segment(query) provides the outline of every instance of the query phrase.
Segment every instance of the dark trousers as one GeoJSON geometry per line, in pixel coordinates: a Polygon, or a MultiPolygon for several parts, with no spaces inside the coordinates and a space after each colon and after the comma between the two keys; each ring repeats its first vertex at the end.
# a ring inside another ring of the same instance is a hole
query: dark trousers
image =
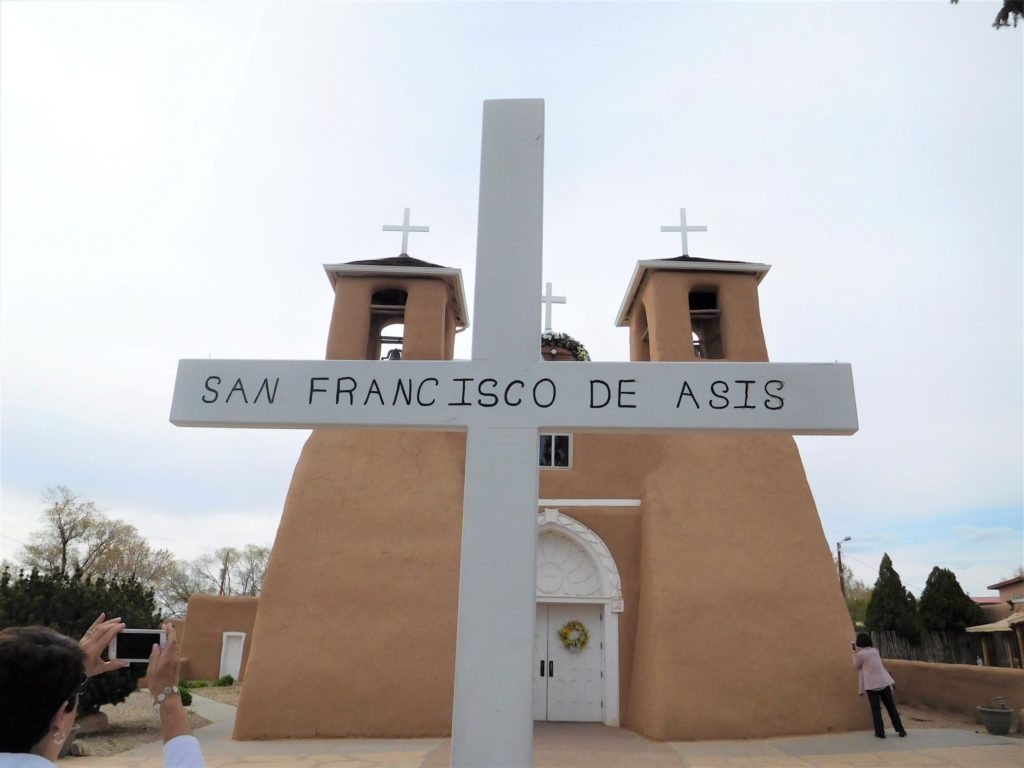
{"type": "Polygon", "coordinates": [[[891,685],[879,691],[870,690],[866,691],[870,704],[875,734],[884,737],[884,727],[881,712],[880,702],[884,704],[893,726],[899,734],[905,731],[895,704],[891,685]]]}

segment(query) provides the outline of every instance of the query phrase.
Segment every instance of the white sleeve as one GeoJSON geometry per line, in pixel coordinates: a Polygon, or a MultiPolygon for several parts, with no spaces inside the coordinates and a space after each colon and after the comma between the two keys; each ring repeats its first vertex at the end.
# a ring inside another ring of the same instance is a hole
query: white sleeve
{"type": "Polygon", "coordinates": [[[164,744],[163,750],[164,768],[206,768],[198,740],[193,735],[182,735],[173,738],[164,744]]]}

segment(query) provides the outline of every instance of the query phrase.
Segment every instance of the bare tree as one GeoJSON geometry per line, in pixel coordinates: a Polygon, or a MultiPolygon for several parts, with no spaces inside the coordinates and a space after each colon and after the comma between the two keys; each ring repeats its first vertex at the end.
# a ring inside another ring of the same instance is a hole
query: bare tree
{"type": "Polygon", "coordinates": [[[83,501],[66,486],[58,485],[45,491],[44,499],[48,505],[43,513],[44,528],[31,534],[30,543],[24,546],[22,558],[27,566],[65,575],[77,565],[77,549],[90,534],[100,513],[92,501],[83,501]]]}
{"type": "Polygon", "coordinates": [[[158,599],[170,615],[184,615],[189,598],[195,594],[239,595],[258,596],[261,591],[270,554],[270,548],[248,543],[241,549],[224,547],[203,555],[191,561],[177,561],[163,580],[157,591],[158,599]]]}
{"type": "MultiPolygon", "coordinates": [[[[1003,0],[1003,4],[1001,8],[998,12],[992,25],[996,29],[1003,27],[1010,26],[1011,19],[1014,27],[1016,27],[1021,16],[1024,15],[1024,0],[1003,0]]],[[[958,4],[959,0],[951,0],[951,4],[958,4]]]]}
{"type": "Polygon", "coordinates": [[[42,514],[43,527],[31,534],[30,542],[23,549],[22,559],[27,566],[64,576],[76,571],[84,575],[136,577],[146,586],[156,587],[173,563],[173,555],[167,550],[153,550],[133,525],[121,520],[112,519],[99,510],[94,502],[83,500],[66,486],[59,485],[46,490],[44,497],[47,505],[42,514]]]}
{"type": "Polygon", "coordinates": [[[210,593],[209,578],[192,562],[180,560],[174,563],[162,580],[156,592],[157,599],[162,608],[169,616],[184,617],[190,597],[194,594],[210,593]]]}
{"type": "Polygon", "coordinates": [[[115,574],[124,577],[134,577],[146,585],[157,586],[172,571],[175,561],[173,553],[166,549],[153,549],[149,544],[137,531],[134,526],[126,525],[114,545],[107,549],[102,558],[95,563],[94,568],[96,572],[111,575],[115,574]]]}
{"type": "Polygon", "coordinates": [[[270,548],[248,543],[240,553],[235,566],[237,594],[246,595],[258,595],[261,591],[270,554],[270,548]]]}
{"type": "Polygon", "coordinates": [[[217,576],[215,580],[217,584],[219,595],[229,595],[234,594],[231,581],[235,564],[238,560],[239,554],[238,550],[232,547],[226,547],[215,550],[213,557],[213,561],[217,564],[217,576]]]}

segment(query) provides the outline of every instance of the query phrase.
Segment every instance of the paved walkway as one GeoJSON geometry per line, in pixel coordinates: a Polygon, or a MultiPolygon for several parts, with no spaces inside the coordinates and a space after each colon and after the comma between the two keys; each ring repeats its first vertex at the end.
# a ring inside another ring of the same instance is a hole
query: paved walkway
{"type": "MultiPolygon", "coordinates": [[[[907,738],[876,739],[870,731],[777,739],[706,742],[651,742],[629,731],[597,724],[537,723],[534,738],[534,767],[541,768],[890,768],[905,766],[933,766],[937,768],[1021,768],[1024,764],[1024,740],[991,736],[960,729],[923,729],[910,732],[907,738]]],[[[308,739],[236,742],[230,739],[236,708],[193,694],[193,709],[213,723],[196,731],[209,768],[238,765],[269,768],[448,768],[450,757],[450,739],[308,739]]],[[[69,758],[61,763],[68,768],[161,768],[161,746],[157,741],[109,758],[91,757],[69,758]]],[[[507,768],[499,765],[480,768],[507,768]]]]}

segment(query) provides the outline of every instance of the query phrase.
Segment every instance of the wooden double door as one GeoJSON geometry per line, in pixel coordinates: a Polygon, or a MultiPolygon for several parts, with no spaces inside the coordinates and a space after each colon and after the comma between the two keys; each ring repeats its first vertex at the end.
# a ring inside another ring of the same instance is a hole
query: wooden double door
{"type": "Polygon", "coordinates": [[[534,639],[533,689],[533,720],[596,722],[603,721],[603,605],[581,604],[537,603],[534,639]],[[580,621],[590,634],[587,648],[577,651],[566,650],[556,632],[570,621],[580,621]]]}

